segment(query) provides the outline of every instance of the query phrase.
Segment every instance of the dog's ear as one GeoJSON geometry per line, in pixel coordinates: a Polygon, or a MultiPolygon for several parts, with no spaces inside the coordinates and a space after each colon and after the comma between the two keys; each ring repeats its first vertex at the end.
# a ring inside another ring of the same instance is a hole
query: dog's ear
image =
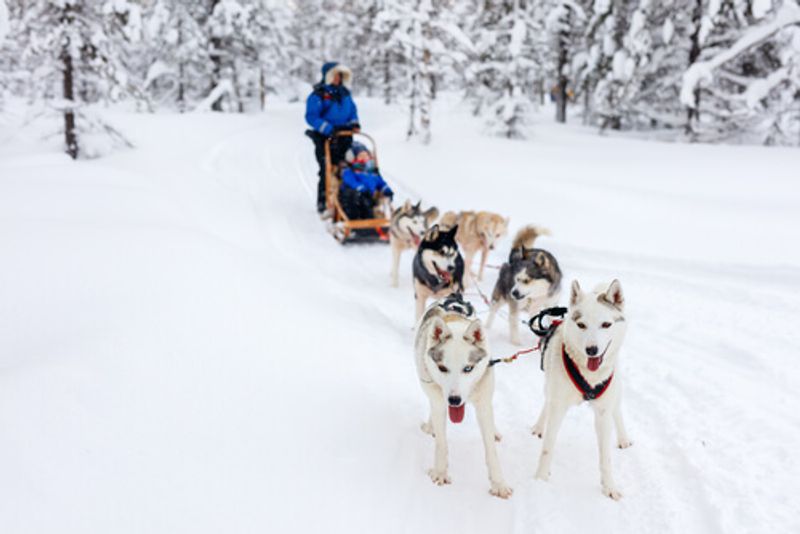
{"type": "Polygon", "coordinates": [[[600,295],[600,298],[617,308],[622,310],[624,306],[624,296],[622,291],[621,284],[618,279],[614,279],[609,286],[605,293],[600,295]]]}
{"type": "Polygon", "coordinates": [[[424,241],[435,241],[438,239],[440,231],[438,225],[434,225],[427,230],[424,236],[424,241]]]}
{"type": "Polygon", "coordinates": [[[471,344],[481,348],[485,347],[485,335],[480,319],[475,319],[470,324],[465,331],[463,335],[464,340],[471,344]]]}
{"type": "Polygon", "coordinates": [[[524,259],[524,251],[523,247],[516,247],[511,250],[509,257],[509,263],[513,263],[524,259]]]}
{"type": "Polygon", "coordinates": [[[538,251],[535,256],[534,262],[540,269],[544,269],[548,264],[548,259],[547,254],[542,251],[538,251]]]}
{"type": "Polygon", "coordinates": [[[571,287],[570,304],[572,307],[576,304],[582,295],[582,292],[579,284],[577,280],[573,280],[571,287]]]}
{"type": "Polygon", "coordinates": [[[431,321],[429,328],[429,348],[433,348],[443,343],[453,335],[441,317],[434,317],[431,321]]]}
{"type": "Polygon", "coordinates": [[[419,211],[421,206],[421,200],[419,200],[413,207],[414,211],[419,211]]]}
{"type": "Polygon", "coordinates": [[[456,233],[458,229],[458,224],[456,224],[444,233],[444,235],[454,240],[455,238],[456,233]]]}
{"type": "Polygon", "coordinates": [[[407,199],[401,208],[403,213],[410,213],[412,209],[411,201],[407,199]]]}

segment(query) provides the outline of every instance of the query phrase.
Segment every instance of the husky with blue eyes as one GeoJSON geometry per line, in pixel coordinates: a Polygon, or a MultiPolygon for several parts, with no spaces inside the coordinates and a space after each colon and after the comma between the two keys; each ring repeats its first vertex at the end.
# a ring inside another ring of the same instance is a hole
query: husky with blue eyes
{"type": "Polygon", "coordinates": [[[502,498],[508,498],[513,491],[505,482],[497,454],[495,441],[500,439],[495,428],[492,401],[494,389],[494,378],[489,359],[489,348],[481,322],[475,315],[471,305],[463,300],[462,295],[455,294],[429,307],[418,324],[415,345],[415,359],[420,385],[430,401],[430,417],[422,426],[423,431],[433,436],[435,440],[434,466],[428,473],[433,482],[438,485],[450,484],[451,480],[448,471],[448,453],[446,437],[447,418],[453,423],[463,422],[467,400],[474,405],[483,440],[490,482],[490,494],[502,498]]]}
{"type": "Polygon", "coordinates": [[[611,470],[611,446],[612,432],[615,426],[618,448],[626,448],[632,445],[624,426],[621,410],[621,397],[622,379],[617,364],[619,351],[626,331],[623,294],[620,282],[615,280],[590,292],[583,292],[576,280],[572,283],[569,311],[563,322],[558,326],[546,347],[543,359],[545,378],[545,403],[533,430],[534,435],[544,438],[536,478],[546,481],[549,477],[556,438],[565,414],[572,407],[588,401],[593,410],[598,442],[602,492],[616,501],[622,497],[614,481],[611,470]]]}

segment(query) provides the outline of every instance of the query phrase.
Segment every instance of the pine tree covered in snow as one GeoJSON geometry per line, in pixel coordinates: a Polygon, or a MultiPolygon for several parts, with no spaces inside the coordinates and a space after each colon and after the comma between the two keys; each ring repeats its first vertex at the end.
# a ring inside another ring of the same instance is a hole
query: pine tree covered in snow
{"type": "Polygon", "coordinates": [[[542,61],[536,51],[540,48],[537,36],[541,34],[541,21],[536,19],[535,2],[523,0],[487,0],[478,7],[478,13],[473,23],[472,33],[476,59],[467,70],[466,82],[468,94],[473,100],[475,113],[485,112],[489,117],[488,124],[493,132],[511,138],[523,137],[523,128],[537,92],[542,92],[542,61]]]}
{"type": "Polygon", "coordinates": [[[147,60],[144,85],[148,93],[160,104],[175,103],[179,111],[186,111],[191,104],[204,97],[210,82],[210,58],[208,52],[208,40],[201,23],[202,17],[205,7],[203,1],[177,0],[157,0],[149,10],[145,27],[147,42],[146,56],[147,60]]]}
{"type": "Polygon", "coordinates": [[[795,135],[800,97],[797,90],[797,62],[796,35],[800,21],[800,5],[794,0],[788,0],[776,6],[769,2],[744,2],[731,0],[715,1],[709,3],[699,24],[697,34],[698,48],[695,60],[683,77],[681,100],[689,109],[687,131],[692,139],[711,141],[725,140],[740,136],[745,132],[763,142],[796,142],[795,135]],[[770,93],[779,88],[783,89],[781,96],[770,93]]]}
{"type": "Polygon", "coordinates": [[[548,36],[549,50],[547,66],[552,85],[551,94],[555,96],[556,112],[556,121],[564,123],[567,119],[567,105],[570,98],[570,92],[574,93],[577,80],[575,58],[585,57],[580,54],[583,49],[583,42],[581,38],[586,22],[586,11],[582,5],[572,0],[556,0],[548,9],[546,25],[548,36]]]}
{"type": "Polygon", "coordinates": [[[431,141],[431,127],[432,105],[436,96],[438,85],[450,77],[453,71],[464,66],[474,48],[472,43],[458,23],[458,11],[452,9],[452,3],[441,0],[404,0],[390,3],[379,24],[392,29],[387,41],[397,48],[397,52],[406,68],[404,73],[407,78],[409,107],[409,117],[407,131],[407,138],[419,138],[425,145],[431,141]]]}
{"type": "Polygon", "coordinates": [[[118,99],[131,87],[120,44],[127,37],[116,33],[127,28],[127,23],[116,20],[116,16],[130,12],[126,1],[121,1],[105,6],[103,2],[72,0],[37,0],[26,4],[22,10],[15,42],[21,49],[21,62],[31,73],[26,90],[28,95],[41,99],[63,116],[66,152],[73,158],[94,155],[94,148],[86,146],[81,150],[80,137],[101,129],[117,142],[127,143],[114,129],[95,118],[86,109],[87,104],[118,99]]]}

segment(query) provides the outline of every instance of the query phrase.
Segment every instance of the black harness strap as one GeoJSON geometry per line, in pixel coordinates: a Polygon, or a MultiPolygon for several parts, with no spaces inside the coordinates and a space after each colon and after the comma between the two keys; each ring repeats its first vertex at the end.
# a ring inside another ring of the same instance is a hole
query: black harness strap
{"type": "Polygon", "coordinates": [[[569,311],[564,307],[551,307],[543,310],[529,320],[528,325],[531,330],[536,336],[540,338],[539,346],[540,352],[540,370],[543,371],[544,357],[548,345],[557,328],[563,321],[559,319],[554,319],[548,326],[544,326],[543,321],[546,317],[562,317],[569,311]]]}
{"type": "Polygon", "coordinates": [[[582,394],[584,401],[592,401],[602,396],[610,384],[613,378],[613,373],[604,381],[593,387],[589,384],[581,374],[576,365],[566,352],[565,345],[562,345],[562,358],[569,377],[575,386],[582,394]]]}

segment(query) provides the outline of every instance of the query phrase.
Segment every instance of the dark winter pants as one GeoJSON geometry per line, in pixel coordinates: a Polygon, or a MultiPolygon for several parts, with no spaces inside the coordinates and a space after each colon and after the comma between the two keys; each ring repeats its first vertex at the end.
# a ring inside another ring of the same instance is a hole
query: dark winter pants
{"type": "MultiPolygon", "coordinates": [[[[315,131],[308,130],[307,135],[313,140],[315,147],[315,156],[319,166],[318,177],[319,175],[318,185],[317,208],[318,212],[322,212],[325,208],[325,142],[327,137],[315,131]]],[[[352,144],[352,136],[343,136],[341,137],[333,137],[330,144],[332,165],[336,165],[344,159],[345,154],[352,144]]]]}
{"type": "Polygon", "coordinates": [[[371,195],[365,192],[358,192],[353,189],[344,186],[340,191],[339,196],[339,200],[342,208],[349,218],[354,220],[363,219],[370,219],[374,218],[374,201],[371,195]]]}

